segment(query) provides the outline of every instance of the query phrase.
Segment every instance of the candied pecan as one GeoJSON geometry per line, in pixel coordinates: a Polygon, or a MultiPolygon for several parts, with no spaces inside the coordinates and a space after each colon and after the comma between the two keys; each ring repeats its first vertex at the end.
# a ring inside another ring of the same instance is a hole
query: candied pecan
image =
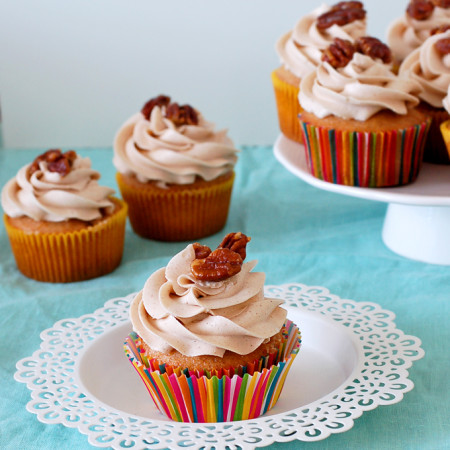
{"type": "Polygon", "coordinates": [[[413,18],[420,21],[428,19],[432,14],[434,9],[434,5],[431,1],[425,0],[412,0],[409,4],[406,10],[409,15],[413,18]]]}
{"type": "Polygon", "coordinates": [[[445,9],[446,9],[450,8],[450,0],[431,0],[434,6],[439,7],[445,9]]]}
{"type": "Polygon", "coordinates": [[[436,50],[442,55],[446,55],[450,53],[450,38],[445,38],[438,40],[435,44],[436,50]]]}
{"type": "Polygon", "coordinates": [[[52,172],[56,172],[63,176],[67,175],[70,171],[74,161],[76,158],[76,153],[72,150],[67,151],[64,153],[59,149],[51,149],[36,157],[35,159],[29,167],[27,172],[29,177],[30,176],[39,169],[39,164],[44,161],[47,162],[48,170],[52,172]]]}
{"type": "Polygon", "coordinates": [[[363,19],[365,18],[366,12],[364,9],[357,7],[358,8],[352,7],[354,8],[333,9],[321,15],[317,18],[316,25],[319,30],[323,30],[327,29],[336,24],[340,26],[343,26],[352,22],[363,19]]]}
{"type": "Polygon", "coordinates": [[[371,57],[373,59],[379,58],[385,63],[390,63],[392,60],[392,53],[389,47],[378,39],[374,37],[365,36],[360,38],[355,42],[357,52],[364,54],[371,57]]]}
{"type": "Polygon", "coordinates": [[[170,102],[170,97],[164,95],[160,95],[151,99],[142,107],[141,112],[148,121],[149,119],[152,111],[155,106],[167,106],[170,102]]]}
{"type": "Polygon", "coordinates": [[[352,58],[355,51],[355,47],[350,41],[339,38],[335,38],[332,44],[328,48],[323,51],[322,57],[322,61],[327,62],[333,67],[336,68],[345,67],[352,58]]]}
{"type": "Polygon", "coordinates": [[[449,30],[450,30],[450,24],[446,24],[442,25],[433,29],[430,31],[430,35],[434,35],[443,33],[449,30]]]}
{"type": "Polygon", "coordinates": [[[198,125],[198,116],[196,110],[189,105],[181,105],[181,106],[177,103],[171,103],[166,107],[165,117],[172,121],[176,126],[185,125],[198,125]]]}
{"type": "Polygon", "coordinates": [[[240,272],[243,262],[243,260],[239,254],[227,248],[218,248],[209,254],[206,258],[193,260],[191,264],[191,271],[195,278],[202,281],[221,281],[231,277],[240,272]]]}
{"type": "Polygon", "coordinates": [[[331,6],[331,10],[354,9],[363,9],[363,3],[359,1],[343,1],[331,6]]]}
{"type": "Polygon", "coordinates": [[[252,239],[241,232],[237,232],[235,233],[230,233],[225,236],[221,243],[217,248],[227,248],[239,254],[243,261],[246,257],[246,247],[247,243],[252,239]]]}
{"type": "Polygon", "coordinates": [[[199,243],[194,243],[193,246],[195,253],[195,258],[197,259],[201,259],[205,258],[211,253],[211,249],[207,246],[203,245],[199,243]]]}

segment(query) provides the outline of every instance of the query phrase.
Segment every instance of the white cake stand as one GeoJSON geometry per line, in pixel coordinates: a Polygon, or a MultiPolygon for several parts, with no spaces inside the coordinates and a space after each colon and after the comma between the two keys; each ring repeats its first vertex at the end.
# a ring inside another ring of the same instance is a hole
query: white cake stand
{"type": "Polygon", "coordinates": [[[295,175],[309,184],[318,188],[336,193],[360,198],[388,203],[387,211],[382,232],[383,241],[392,251],[408,258],[434,264],[450,265],[450,166],[435,165],[424,163],[418,177],[414,183],[405,186],[390,188],[363,188],[333,184],[313,177],[308,170],[303,145],[293,142],[282,135],[277,138],[274,147],[274,153],[279,162],[295,175]]]}

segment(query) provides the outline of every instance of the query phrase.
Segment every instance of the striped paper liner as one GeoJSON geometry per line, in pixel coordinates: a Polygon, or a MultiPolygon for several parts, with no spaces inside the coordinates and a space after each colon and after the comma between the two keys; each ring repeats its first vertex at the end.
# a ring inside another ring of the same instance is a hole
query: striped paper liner
{"type": "Polygon", "coordinates": [[[164,365],[159,365],[152,360],[147,359],[143,353],[140,336],[133,332],[127,336],[124,345],[125,353],[144,383],[157,408],[170,419],[181,422],[221,422],[253,419],[265,413],[275,405],[283,388],[286,377],[301,346],[301,335],[297,326],[288,319],[285,324],[284,341],[276,359],[271,361],[264,358],[257,364],[256,370],[248,367],[242,367],[220,375],[190,372],[185,369],[168,367],[164,365]]]}
{"type": "Polygon", "coordinates": [[[405,129],[388,131],[368,132],[346,131],[315,126],[301,121],[305,146],[306,159],[310,173],[315,177],[331,183],[353,186],[366,187],[380,187],[404,185],[410,183],[416,179],[421,165],[426,137],[430,126],[430,120],[405,129]]]}
{"type": "Polygon", "coordinates": [[[450,158],[450,119],[446,121],[441,123],[440,126],[441,133],[446,146],[449,158],[450,158]]]}

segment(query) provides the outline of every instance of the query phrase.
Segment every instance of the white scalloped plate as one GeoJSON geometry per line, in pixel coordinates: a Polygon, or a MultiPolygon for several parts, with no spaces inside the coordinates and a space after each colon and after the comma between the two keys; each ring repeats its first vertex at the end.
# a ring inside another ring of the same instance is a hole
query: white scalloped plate
{"type": "Polygon", "coordinates": [[[26,406],[41,422],[62,424],[69,427],[75,427],[88,436],[89,443],[97,447],[130,448],[222,448],[233,446],[249,449],[268,445],[275,442],[322,440],[331,434],[347,431],[365,410],[399,402],[414,386],[407,371],[414,361],[424,356],[420,340],[397,329],[394,322],[394,314],[373,303],[343,300],[321,287],[310,287],[299,284],[266,287],[266,295],[285,299],[290,319],[298,324],[302,332],[302,347],[289,375],[278,403],[270,412],[258,419],[227,423],[193,424],[172,422],[156,410],[143,384],[128,361],[122,349],[123,340],[131,329],[128,319],[129,302],[134,295],[110,300],[93,314],[57,322],[53,327],[41,333],[41,349],[17,363],[16,381],[27,383],[32,399],[26,406]]]}

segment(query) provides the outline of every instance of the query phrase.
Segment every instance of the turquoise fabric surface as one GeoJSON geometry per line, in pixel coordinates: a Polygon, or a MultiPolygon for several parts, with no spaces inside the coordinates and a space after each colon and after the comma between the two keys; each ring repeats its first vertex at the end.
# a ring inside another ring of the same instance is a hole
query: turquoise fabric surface
{"type": "MultiPolygon", "coordinates": [[[[229,219],[224,231],[200,241],[214,248],[225,233],[240,230],[252,237],[248,250],[249,259],[259,259],[258,270],[266,272],[266,284],[300,283],[323,286],[342,298],[375,302],[396,314],[396,326],[406,333],[421,338],[425,358],[415,362],[409,372],[415,388],[399,403],[366,412],[356,420],[353,429],[315,443],[294,442],[272,445],[272,449],[308,448],[315,449],[450,449],[450,419],[449,403],[450,384],[449,343],[450,267],[426,264],[406,259],[391,252],[382,242],[381,233],[386,204],[352,198],[323,191],[310,186],[286,171],[275,159],[270,147],[244,147],[240,154],[229,219]]],[[[15,364],[20,359],[30,356],[40,345],[40,332],[52,326],[58,320],[92,313],[109,299],[139,290],[151,272],[165,265],[171,256],[185,247],[186,243],[162,243],[138,238],[127,225],[124,255],[120,267],[109,275],[80,283],[62,284],[41,283],[25,278],[16,268],[4,227],[0,225],[0,449],[91,449],[86,437],[77,430],[59,425],[44,425],[25,409],[31,393],[24,384],[14,381],[15,364]]],[[[0,149],[0,187],[15,175],[18,169],[32,160],[41,151],[0,149]]],[[[111,148],[101,149],[77,149],[81,155],[91,157],[93,166],[102,173],[101,183],[116,188],[111,148]]]]}

